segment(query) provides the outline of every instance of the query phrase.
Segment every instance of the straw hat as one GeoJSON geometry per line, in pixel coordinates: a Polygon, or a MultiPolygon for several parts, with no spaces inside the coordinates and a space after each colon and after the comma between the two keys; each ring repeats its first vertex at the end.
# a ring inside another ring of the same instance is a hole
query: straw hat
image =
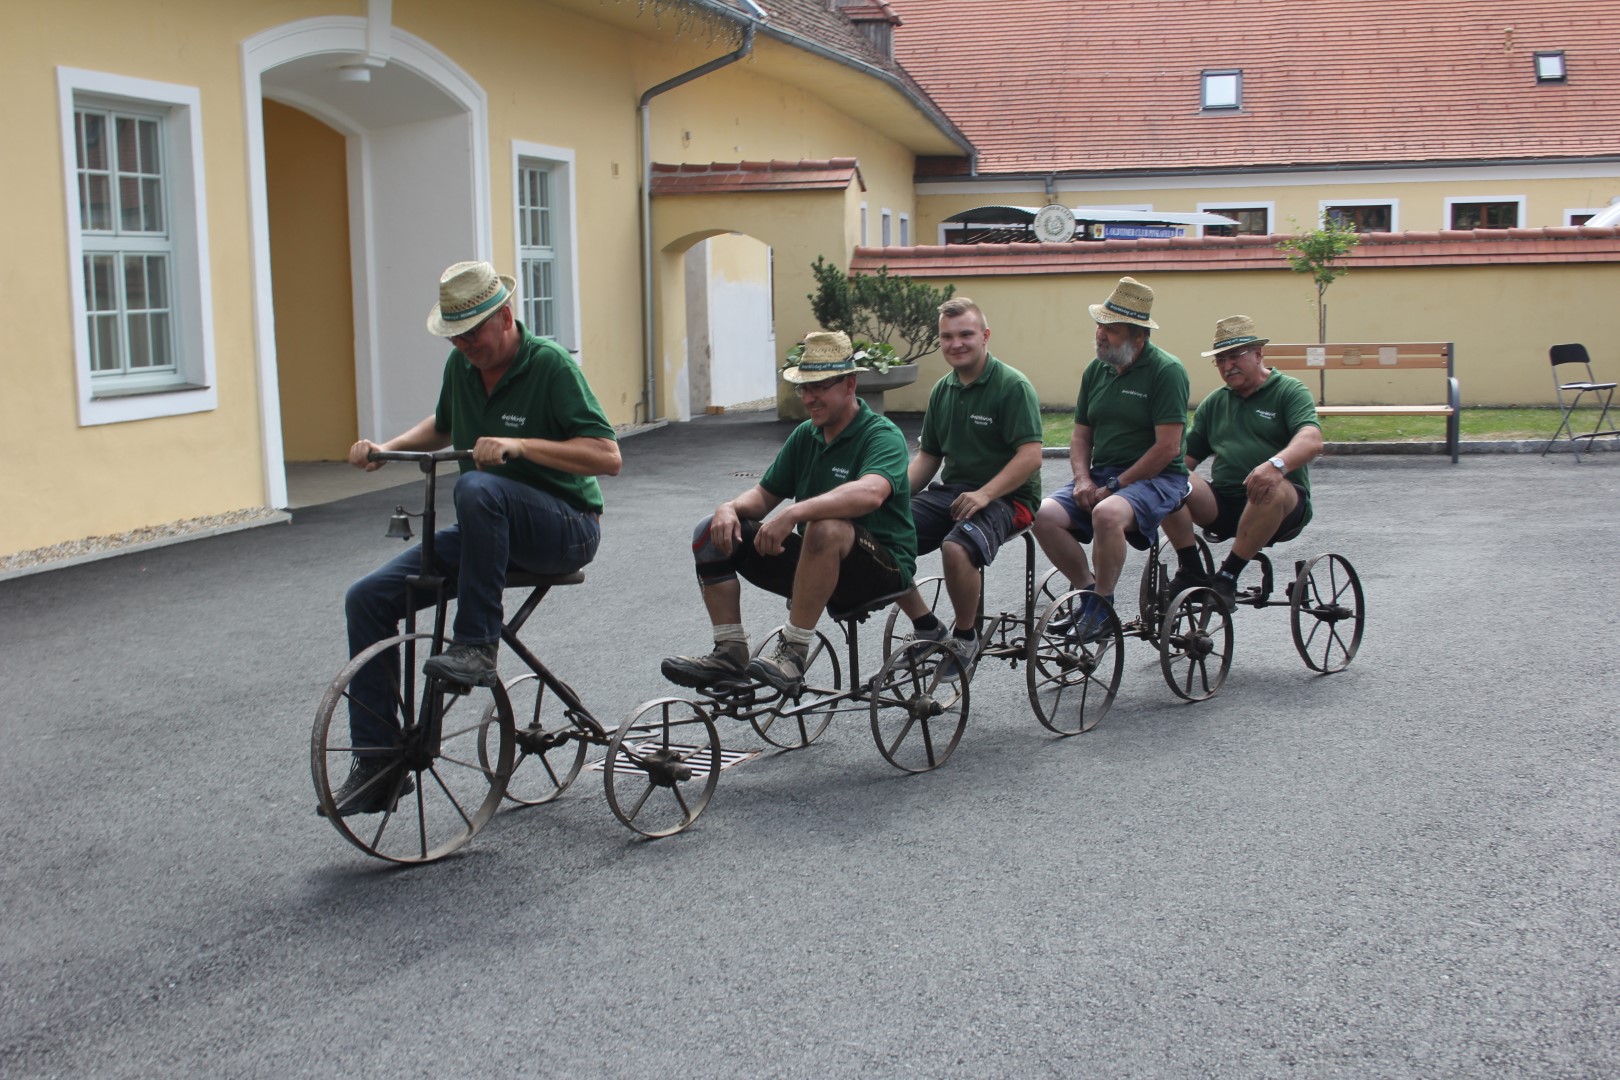
{"type": "Polygon", "coordinates": [[[1236,315],[1221,319],[1217,323],[1213,348],[1200,354],[1204,358],[1213,357],[1220,353],[1246,346],[1259,345],[1263,346],[1272,339],[1256,336],[1253,320],[1246,315],[1236,315]]]}
{"type": "Polygon", "coordinates": [[[482,320],[511,298],[515,285],[515,279],[499,275],[487,261],[457,262],[442,273],[439,284],[440,300],[431,310],[427,319],[427,329],[432,335],[448,338],[463,334],[478,326],[482,320]]]}
{"type": "Polygon", "coordinates": [[[817,331],[807,334],[797,367],[784,368],[780,375],[786,381],[797,384],[815,382],[841,375],[865,372],[868,368],[855,366],[853,346],[848,336],[842,332],[817,331]]]}
{"type": "Polygon", "coordinates": [[[1128,276],[1120,279],[1109,299],[1102,305],[1092,304],[1089,308],[1091,316],[1098,324],[1121,323],[1140,326],[1150,329],[1159,329],[1158,324],[1151,319],[1150,315],[1154,294],[1151,288],[1128,276]]]}

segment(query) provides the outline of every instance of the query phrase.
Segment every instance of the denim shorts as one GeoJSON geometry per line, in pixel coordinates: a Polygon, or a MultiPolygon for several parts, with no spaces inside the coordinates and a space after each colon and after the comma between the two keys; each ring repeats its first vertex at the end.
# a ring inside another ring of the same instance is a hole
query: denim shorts
{"type": "MultiPolygon", "coordinates": [[[[1132,505],[1136,528],[1127,530],[1125,535],[1128,543],[1139,550],[1149,550],[1156,540],[1159,523],[1183,504],[1191,490],[1188,474],[1167,471],[1122,487],[1116,494],[1132,505]]],[[[1079,507],[1073,497],[1074,483],[1070,482],[1048,497],[1064,509],[1071,522],[1070,530],[1083,543],[1089,543],[1094,535],[1090,512],[1079,507]]],[[[1091,481],[1099,486],[1122,473],[1125,469],[1109,467],[1097,467],[1090,470],[1091,481]]]]}

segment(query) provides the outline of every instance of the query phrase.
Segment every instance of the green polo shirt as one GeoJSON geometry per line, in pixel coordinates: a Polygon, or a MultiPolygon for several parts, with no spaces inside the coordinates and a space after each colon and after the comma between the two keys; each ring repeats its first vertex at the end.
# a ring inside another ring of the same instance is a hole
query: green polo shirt
{"type": "MultiPolygon", "coordinates": [[[[1245,399],[1224,385],[1211,393],[1198,405],[1186,442],[1186,455],[1199,462],[1213,455],[1212,488],[1224,495],[1239,497],[1245,495],[1244,480],[1254,468],[1278,453],[1304,425],[1320,427],[1311,391],[1299,380],[1274,368],[1264,383],[1245,399]]],[[[1309,465],[1291,471],[1287,478],[1301,485],[1310,494],[1309,465]]],[[[1310,521],[1310,509],[1307,505],[1305,522],[1310,521]]]]}
{"type": "MultiPolygon", "coordinates": [[[[922,451],[944,461],[941,481],[946,484],[969,484],[981,488],[1001,471],[1021,445],[1044,440],[1037,395],[1025,375],[990,355],[978,379],[965,386],[953,369],[934,385],[926,410],[919,444],[922,451]]],[[[1039,470],[1009,495],[1032,512],[1037,510],[1042,495],[1039,470]]]]}
{"type": "MultiPolygon", "coordinates": [[[[519,322],[522,338],[517,357],[490,393],[486,394],[481,375],[459,350],[452,350],[445,366],[441,394],[435,413],[435,429],[450,433],[453,448],[469,451],[480,437],[533,438],[559,441],[581,436],[615,439],[616,435],[580,369],[565,350],[553,342],[532,336],[519,322]]],[[[510,478],[552,494],[580,510],[600,513],[604,506],[600,487],[595,476],[583,476],[527,461],[516,461],[490,467],[484,471],[510,478]]],[[[471,461],[460,462],[463,473],[476,468],[471,461]]]]}
{"type": "MultiPolygon", "coordinates": [[[[1093,359],[1084,372],[1075,412],[1075,423],[1092,428],[1092,466],[1128,469],[1155,444],[1155,426],[1172,423],[1185,426],[1190,392],[1189,376],[1179,360],[1150,341],[1135,362],[1122,375],[1100,359],[1093,359]]],[[[1180,450],[1163,471],[1183,473],[1187,471],[1180,450]]]]}
{"type": "Polygon", "coordinates": [[[852,521],[869,531],[899,565],[904,585],[911,583],[916,563],[916,534],[910,510],[910,490],[907,476],[908,456],[905,438],[893,422],[871,411],[862,400],[854,418],[830,445],[809,419],[794,429],[759,483],[770,494],[803,502],[870,473],[880,476],[891,483],[891,494],[876,510],[852,521]]]}

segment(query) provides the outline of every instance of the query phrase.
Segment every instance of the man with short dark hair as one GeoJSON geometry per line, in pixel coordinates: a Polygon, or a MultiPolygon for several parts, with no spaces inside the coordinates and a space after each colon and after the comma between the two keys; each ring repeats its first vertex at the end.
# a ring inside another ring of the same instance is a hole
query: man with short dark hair
{"type": "Polygon", "coordinates": [[[801,690],[817,623],[831,600],[847,608],[899,592],[910,583],[915,566],[916,538],[910,513],[905,439],[893,422],[873,412],[856,392],[857,365],[848,335],[826,331],[808,334],[799,363],[781,371],[805,405],[810,417],[795,429],[757,485],[719,506],[694,529],[692,546],[702,597],[712,625],[715,651],[705,656],[676,656],[665,659],[660,670],[670,681],[693,689],[753,677],[791,696],[801,690]],[[776,652],[749,660],[748,638],[742,623],[739,574],[760,587],[790,599],[789,616],[776,652]]]}
{"type": "Polygon", "coordinates": [[[898,603],[913,623],[913,640],[949,641],[957,671],[970,667],[981,646],[976,632],[982,570],[1011,535],[1028,526],[1039,503],[1042,430],[1038,399],[1029,379],[988,352],[991,333],[981,308],[967,297],[954,297],[939,307],[940,347],[951,370],[939,379],[929,397],[917,453],[907,469],[920,555],[939,549],[954,621],[950,637],[914,587],[898,603]],[[929,483],[944,464],[940,483],[929,483]]]}
{"type": "MultiPolygon", "coordinates": [[[[1190,392],[1188,375],[1179,360],[1151,342],[1153,290],[1132,278],[1123,277],[1106,302],[1089,306],[1096,325],[1096,357],[1083,372],[1069,454],[1074,480],[1043,501],[1033,527],[1042,549],[1075,588],[1091,593],[1073,608],[1072,620],[1057,620],[1051,629],[1075,634],[1082,643],[1101,639],[1107,633],[1107,617],[1129,545],[1144,551],[1152,547],[1159,524],[1185,501],[1189,487],[1181,450],[1190,392]],[[1094,573],[1080,544],[1093,541],[1094,573]]],[[[1191,542],[1191,524],[1181,521],[1174,538],[1191,542]]]]}
{"type": "Polygon", "coordinates": [[[1200,355],[1213,361],[1224,382],[1198,405],[1187,440],[1186,460],[1193,488],[1185,508],[1176,516],[1188,517],[1215,540],[1233,539],[1231,550],[1213,579],[1204,576],[1190,535],[1186,551],[1177,551],[1180,568],[1170,582],[1171,595],[1191,586],[1209,586],[1231,607],[1235,600],[1238,577],[1261,548],[1295,538],[1312,517],[1308,463],[1321,453],[1322,438],[1314,400],[1302,381],[1265,365],[1263,347],[1270,339],[1258,336],[1251,318],[1239,314],[1218,321],[1213,348],[1200,355]],[[1193,473],[1200,462],[1214,455],[1210,483],[1193,473]]]}
{"type": "MultiPolygon", "coordinates": [[[[453,490],[457,523],[435,534],[435,572],[455,582],[457,605],[451,646],[425,663],[424,672],[456,686],[493,685],[503,616],[502,594],[509,566],[553,576],[574,572],[590,562],[598,548],[603,499],[596,475],[617,475],[621,461],[616,435],[576,362],[554,342],[536,337],[516,319],[511,305],[515,279],[498,275],[488,262],[461,262],[443,271],[438,300],[427,317],[427,331],[451,342],[436,411],[405,432],[379,444],[362,438],[350,448],[349,463],[371,472],[384,464],[367,460],[371,451],[471,450],[453,490]]],[[[398,741],[399,657],[393,649],[375,658],[351,683],[350,726],[357,757],[349,778],[333,796],[341,815],[382,812],[391,803],[392,782],[379,781],[387,756],[365,752],[398,741]]],[[[350,587],[345,606],[351,657],[396,633],[406,611],[407,578],[420,573],[421,548],[414,546],[350,587]]],[[[419,607],[433,603],[432,594],[416,594],[419,607]]],[[[412,789],[406,777],[398,794],[412,789]]]]}

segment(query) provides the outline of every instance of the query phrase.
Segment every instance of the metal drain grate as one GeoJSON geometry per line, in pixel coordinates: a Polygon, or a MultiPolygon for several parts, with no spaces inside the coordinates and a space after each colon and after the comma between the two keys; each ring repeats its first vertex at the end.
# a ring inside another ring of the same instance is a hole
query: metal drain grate
{"type": "Polygon", "coordinates": [[[763,472],[755,471],[738,471],[731,474],[735,477],[744,478],[760,478],[763,472]]]}
{"type": "MultiPolygon", "coordinates": [[[[720,771],[724,771],[759,756],[763,750],[732,750],[720,749],[720,771]]],[[[639,744],[629,744],[638,752],[648,752],[660,748],[681,753],[696,753],[701,748],[687,745],[648,742],[639,744]]],[[[630,762],[621,760],[615,770],[618,775],[640,775],[642,771],[630,762]]],[[[709,755],[703,754],[703,764],[696,760],[691,761],[694,779],[707,776],[706,760],[709,755]]],[[[606,756],[590,763],[588,767],[591,771],[604,772],[606,756]]]]}

